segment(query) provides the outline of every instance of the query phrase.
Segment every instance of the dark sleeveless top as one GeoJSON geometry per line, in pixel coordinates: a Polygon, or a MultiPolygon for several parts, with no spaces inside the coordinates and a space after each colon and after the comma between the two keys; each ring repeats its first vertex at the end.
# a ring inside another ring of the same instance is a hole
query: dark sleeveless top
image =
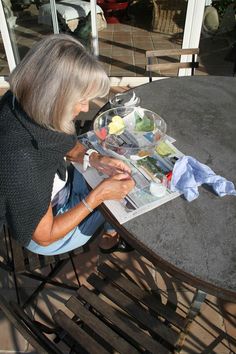
{"type": "Polygon", "coordinates": [[[11,92],[9,90],[2,98],[0,102],[0,230],[5,222],[8,225],[12,232],[14,238],[21,244],[26,246],[30,241],[34,231],[40,221],[47,211],[50,203],[53,184],[55,174],[58,173],[61,179],[65,179],[66,165],[64,158],[67,152],[71,150],[76,142],[76,136],[54,131],[43,127],[34,122],[23,110],[11,92]]]}

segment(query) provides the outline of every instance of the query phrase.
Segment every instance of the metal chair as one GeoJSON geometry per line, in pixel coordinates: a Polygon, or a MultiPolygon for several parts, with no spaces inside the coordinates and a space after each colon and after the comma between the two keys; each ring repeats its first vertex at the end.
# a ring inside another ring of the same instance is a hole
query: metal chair
{"type": "Polygon", "coordinates": [[[0,267],[12,275],[16,292],[17,301],[23,308],[31,304],[37,296],[44,288],[48,284],[55,286],[72,290],[77,290],[80,285],[78,273],[77,273],[73,258],[84,251],[84,246],[70,252],[55,256],[45,256],[36,254],[29,251],[25,248],[21,246],[14,240],[8,227],[4,224],[3,229],[5,248],[5,256],[2,262],[0,260],[0,267]],[[40,283],[28,298],[22,301],[17,279],[22,276],[40,281],[40,283]],[[69,261],[71,263],[78,285],[74,284],[66,284],[63,282],[53,280],[56,276],[69,261]],[[50,266],[50,269],[46,275],[44,275],[38,272],[38,271],[50,266]]]}
{"type": "Polygon", "coordinates": [[[93,354],[118,352],[134,354],[143,353],[157,353],[161,354],[175,352],[179,347],[180,333],[185,330],[186,319],[179,315],[169,304],[163,305],[159,295],[140,288],[127,273],[122,270],[115,264],[108,261],[98,266],[97,272],[91,274],[86,281],[93,287],[89,290],[84,284],[78,289],[77,297],[73,296],[68,300],[65,307],[57,311],[53,317],[54,323],[49,327],[31,319],[24,310],[14,303],[8,304],[0,295],[0,307],[6,316],[39,353],[61,353],[56,343],[62,341],[72,353],[86,353],[93,354]],[[57,336],[49,340],[43,333],[53,333],[57,336]],[[69,309],[73,314],[69,317],[64,311],[69,309]]]}
{"type": "MultiPolygon", "coordinates": [[[[154,50],[146,51],[146,62],[147,60],[146,70],[149,76],[149,82],[153,81],[152,80],[152,71],[159,71],[159,77],[161,71],[175,70],[178,74],[178,70],[182,68],[191,68],[191,75],[195,75],[194,74],[195,69],[199,66],[199,62],[195,60],[198,53],[199,55],[199,48],[190,48],[188,49],[178,49],[158,50],[154,50]],[[179,61],[182,55],[186,56],[186,60],[183,62],[179,61]],[[153,63],[154,59],[156,59],[157,63],[153,63]],[[160,58],[162,58],[162,63],[159,62],[160,58]]],[[[160,76],[165,76],[164,74],[160,76]]]]}

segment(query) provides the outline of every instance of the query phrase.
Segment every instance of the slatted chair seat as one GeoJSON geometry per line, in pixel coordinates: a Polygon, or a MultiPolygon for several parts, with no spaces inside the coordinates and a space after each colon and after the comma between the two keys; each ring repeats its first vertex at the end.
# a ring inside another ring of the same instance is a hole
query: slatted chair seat
{"type": "Polygon", "coordinates": [[[179,349],[180,334],[185,330],[186,320],[167,305],[163,304],[158,296],[149,291],[141,289],[130,277],[111,262],[108,261],[98,266],[98,271],[90,275],[87,280],[89,286],[82,285],[77,292],[77,296],[70,297],[64,308],[57,311],[53,317],[55,327],[46,329],[56,334],[56,340],[50,339],[43,334],[45,326],[31,320],[23,310],[16,304],[10,304],[10,311],[5,301],[0,296],[0,305],[7,316],[16,326],[21,333],[25,334],[27,339],[39,352],[43,352],[41,348],[50,348],[50,353],[60,353],[59,345],[61,340],[72,353],[98,354],[113,353],[129,354],[148,353],[172,353],[179,349]],[[69,308],[71,315],[66,314],[69,308]]]}
{"type": "Polygon", "coordinates": [[[179,335],[184,329],[186,325],[186,320],[172,309],[162,303],[159,297],[141,288],[127,277],[121,274],[119,269],[114,265],[110,263],[104,263],[98,266],[98,273],[92,273],[86,281],[92,286],[92,290],[83,285],[78,291],[78,297],[72,296],[66,304],[68,308],[74,315],[73,331],[71,331],[72,325],[71,319],[61,310],[54,315],[54,320],[58,327],[62,327],[64,330],[63,336],[72,336],[77,345],[91,353],[110,353],[116,351],[120,353],[168,353],[172,352],[178,348],[179,335]],[[78,318],[79,326],[75,323],[78,318]]]}
{"type": "Polygon", "coordinates": [[[17,298],[17,302],[20,304],[22,303],[18,285],[18,277],[23,276],[40,281],[40,285],[36,287],[30,296],[24,300],[22,306],[25,307],[32,303],[36,297],[44,288],[48,284],[72,290],[77,290],[80,285],[79,279],[73,259],[76,256],[83,252],[84,252],[84,247],[80,247],[73,251],[55,256],[45,256],[33,253],[18,244],[11,235],[10,230],[4,224],[4,233],[6,253],[4,261],[0,261],[0,267],[13,275],[13,280],[14,280],[17,298]],[[71,262],[75,275],[78,284],[73,283],[67,284],[54,280],[55,277],[69,261],[71,262]],[[48,266],[50,269],[46,275],[44,275],[39,271],[48,266]]]}
{"type": "Polygon", "coordinates": [[[194,75],[195,69],[199,67],[199,63],[196,59],[196,57],[199,53],[199,48],[188,48],[186,49],[174,49],[154,50],[146,51],[146,62],[147,60],[146,70],[149,76],[149,83],[152,79],[153,72],[157,72],[159,76],[169,76],[173,74],[178,75],[180,69],[191,69],[191,75],[194,75]],[[182,62],[180,61],[182,55],[185,56],[186,61],[182,62]]]}

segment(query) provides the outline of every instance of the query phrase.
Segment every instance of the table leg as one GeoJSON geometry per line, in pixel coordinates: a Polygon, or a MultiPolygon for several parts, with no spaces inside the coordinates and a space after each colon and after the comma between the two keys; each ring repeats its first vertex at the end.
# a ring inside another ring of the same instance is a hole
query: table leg
{"type": "Polygon", "coordinates": [[[204,292],[200,290],[196,290],[196,291],[189,309],[189,311],[187,316],[188,322],[194,321],[193,320],[197,315],[200,311],[201,306],[202,304],[205,300],[207,294],[204,292]]]}
{"type": "Polygon", "coordinates": [[[197,289],[195,293],[191,304],[189,308],[188,315],[187,313],[186,320],[187,320],[185,330],[182,332],[180,336],[178,346],[180,350],[182,347],[188,332],[191,324],[195,317],[199,314],[201,306],[205,299],[207,294],[206,293],[202,291],[197,289]]]}

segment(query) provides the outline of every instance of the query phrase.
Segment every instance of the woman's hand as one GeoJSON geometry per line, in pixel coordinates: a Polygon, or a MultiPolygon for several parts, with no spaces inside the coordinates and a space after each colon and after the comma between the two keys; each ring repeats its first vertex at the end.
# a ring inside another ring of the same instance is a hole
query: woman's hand
{"type": "Polygon", "coordinates": [[[122,199],[134,188],[135,184],[134,180],[132,178],[129,174],[125,173],[121,173],[106,179],[99,184],[89,195],[90,196],[86,199],[91,201],[92,208],[97,206],[106,200],[120,200],[122,199]]]}
{"type": "Polygon", "coordinates": [[[103,156],[99,154],[95,153],[91,154],[89,162],[90,162],[90,165],[99,171],[108,176],[113,176],[122,173],[126,173],[130,175],[131,174],[131,170],[129,166],[124,162],[121,160],[106,156],[103,156]]]}

